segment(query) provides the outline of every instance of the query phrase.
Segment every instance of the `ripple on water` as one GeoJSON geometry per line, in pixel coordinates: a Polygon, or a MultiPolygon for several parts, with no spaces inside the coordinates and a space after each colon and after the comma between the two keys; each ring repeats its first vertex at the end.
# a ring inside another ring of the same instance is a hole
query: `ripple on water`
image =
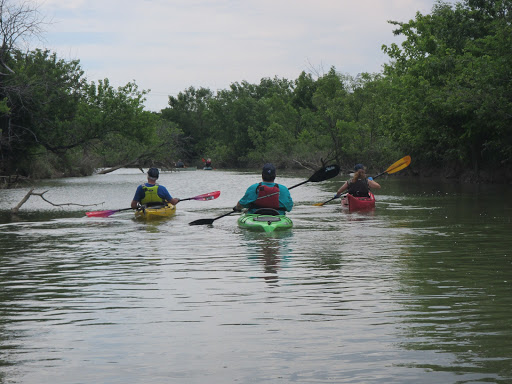
{"type": "MultiPolygon", "coordinates": [[[[324,382],[349,383],[372,382],[505,382],[512,377],[510,360],[511,300],[510,221],[506,214],[480,202],[480,209],[461,208],[449,194],[441,199],[421,194],[404,195],[400,185],[385,179],[386,190],[377,201],[377,209],[364,213],[347,213],[337,204],[316,207],[311,204],[331,198],[334,186],[310,185],[297,190],[292,230],[270,236],[238,229],[235,214],[218,220],[212,226],[190,227],[187,223],[200,218],[214,218],[230,211],[239,196],[237,172],[195,172],[203,176],[193,177],[194,172],[166,175],[166,179],[184,197],[233,185],[214,202],[182,202],[174,219],[150,225],[134,221],[131,211],[103,219],[90,219],[77,214],[0,224],[0,291],[2,367],[6,381],[29,383],[119,382],[128,383],[206,382],[324,382]]],[[[101,192],[115,196],[129,177],[138,182],[139,174],[125,174],[114,177],[112,185],[101,192]]],[[[90,181],[79,178],[58,192],[64,200],[90,181]]],[[[285,186],[302,181],[299,177],[284,178],[285,186]]],[[[243,182],[253,181],[253,173],[242,174],[243,182]]]]}

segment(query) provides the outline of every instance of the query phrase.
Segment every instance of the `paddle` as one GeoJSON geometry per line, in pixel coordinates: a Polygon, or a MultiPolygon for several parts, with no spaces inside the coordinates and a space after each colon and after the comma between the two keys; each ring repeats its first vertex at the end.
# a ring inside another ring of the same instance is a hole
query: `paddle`
{"type": "Polygon", "coordinates": [[[197,200],[206,201],[215,199],[219,197],[220,193],[220,191],[214,191],[216,192],[212,192],[204,194],[189,198],[181,199],[180,198],[180,203],[181,201],[192,200],[197,200]]]}
{"type": "MultiPolygon", "coordinates": [[[[123,208],[125,209],[111,210],[96,211],[90,212],[86,212],[87,217],[108,217],[115,213],[133,209],[131,208],[123,208]]],[[[220,196],[220,191],[217,191],[204,194],[189,198],[181,199],[179,201],[195,200],[206,201],[215,199],[220,196]]]]}
{"type": "Polygon", "coordinates": [[[89,217],[108,217],[115,213],[128,210],[132,210],[132,208],[123,208],[125,209],[110,210],[94,211],[90,212],[86,212],[86,215],[89,217]]]}
{"type": "Polygon", "coordinates": [[[384,171],[373,177],[374,179],[383,175],[387,173],[388,174],[392,174],[397,172],[407,167],[411,162],[411,158],[408,154],[408,156],[406,156],[394,163],[390,166],[384,171]]]}
{"type": "MultiPolygon", "coordinates": [[[[385,174],[392,174],[397,172],[405,168],[409,165],[411,161],[411,157],[410,156],[406,156],[401,159],[397,161],[390,166],[384,171],[373,177],[373,179],[377,178],[385,174]]],[[[345,196],[346,194],[342,195],[336,195],[332,198],[324,202],[314,204],[314,206],[322,206],[331,201],[338,198],[345,196]]]]}
{"type": "MultiPolygon", "coordinates": [[[[334,177],[338,175],[340,171],[339,165],[329,165],[322,168],[317,171],[307,180],[288,188],[290,190],[304,184],[308,182],[319,182],[327,180],[334,177]]],[[[236,212],[235,210],[217,217],[212,219],[199,219],[189,223],[189,225],[211,225],[214,221],[226,216],[230,215],[236,212]]],[[[257,200],[264,198],[274,195],[275,194],[271,194],[257,198],[257,200]]]]}

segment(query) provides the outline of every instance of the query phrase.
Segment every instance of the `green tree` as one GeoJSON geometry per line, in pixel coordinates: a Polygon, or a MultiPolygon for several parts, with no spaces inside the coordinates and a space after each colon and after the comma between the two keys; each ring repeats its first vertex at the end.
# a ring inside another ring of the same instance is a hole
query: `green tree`
{"type": "Polygon", "coordinates": [[[38,50],[24,54],[19,51],[14,51],[8,65],[14,70],[3,83],[5,100],[10,111],[2,116],[3,129],[1,138],[3,167],[4,171],[19,169],[21,165],[39,153],[42,148],[56,152],[67,145],[65,141],[70,140],[75,136],[67,131],[67,120],[75,114],[80,96],[80,90],[83,85],[82,76],[83,72],[76,61],[67,62],[57,59],[55,54],[51,54],[47,51],[38,50]]]}
{"type": "Polygon", "coordinates": [[[209,124],[206,119],[205,114],[208,109],[209,102],[214,94],[207,88],[201,88],[197,89],[190,87],[183,92],[180,92],[177,97],[169,96],[169,107],[162,110],[161,115],[164,120],[176,124],[186,137],[188,137],[191,148],[189,157],[192,158],[201,156],[205,150],[208,140],[212,133],[209,124]]]}
{"type": "Polygon", "coordinates": [[[328,157],[336,159],[341,165],[343,157],[343,141],[344,129],[350,126],[341,123],[350,121],[349,118],[347,102],[349,94],[344,76],[336,72],[333,66],[328,73],[317,80],[316,89],[312,99],[318,118],[311,122],[315,124],[322,122],[316,127],[308,127],[308,131],[314,135],[316,129],[318,134],[324,137],[323,147],[328,149],[329,153],[328,157]]]}
{"type": "Polygon", "coordinates": [[[211,119],[215,134],[215,138],[225,150],[223,162],[227,165],[232,166],[243,166],[248,164],[248,153],[255,149],[255,145],[249,133],[250,131],[254,137],[255,133],[260,132],[267,123],[267,116],[264,103],[259,103],[260,96],[257,85],[241,82],[243,83],[231,83],[230,90],[219,91],[215,99],[211,104],[211,119]]]}
{"type": "Polygon", "coordinates": [[[383,49],[392,57],[392,63],[386,67],[385,74],[391,81],[396,109],[394,113],[394,136],[403,148],[412,149],[412,155],[429,165],[456,164],[464,168],[471,165],[474,171],[510,162],[511,144],[510,140],[511,126],[510,122],[511,92],[512,44],[510,0],[489,2],[469,1],[453,6],[440,2],[436,4],[431,15],[417,14],[415,19],[405,23],[394,22],[398,27],[395,33],[406,36],[401,48],[395,45],[383,49]]]}
{"type": "Polygon", "coordinates": [[[36,50],[25,53],[15,51],[9,63],[14,72],[3,83],[9,112],[3,116],[2,122],[8,129],[2,130],[2,163],[4,172],[16,171],[22,174],[29,174],[31,162],[49,152],[54,154],[54,158],[60,160],[59,168],[68,168],[68,173],[77,166],[67,163],[79,161],[78,152],[97,144],[114,134],[141,143],[150,143],[155,131],[158,117],[144,110],[143,104],[145,91],[139,91],[135,83],[130,83],[116,89],[110,85],[108,79],[89,84],[83,76],[83,72],[78,61],[67,61],[57,58],[56,54],[48,51],[36,50]],[[74,155],[69,158],[70,150],[74,155]]]}

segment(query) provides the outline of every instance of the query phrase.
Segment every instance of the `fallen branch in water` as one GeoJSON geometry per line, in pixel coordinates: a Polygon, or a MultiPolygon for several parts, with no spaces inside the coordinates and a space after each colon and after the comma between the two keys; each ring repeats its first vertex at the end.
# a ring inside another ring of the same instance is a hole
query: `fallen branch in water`
{"type": "Polygon", "coordinates": [[[24,197],[18,204],[18,205],[10,210],[14,214],[18,213],[19,209],[23,206],[22,205],[26,203],[30,196],[37,196],[41,197],[44,201],[54,206],[67,206],[72,205],[84,207],[92,206],[96,206],[104,203],[105,202],[94,204],[88,204],[68,203],[56,204],[48,200],[44,197],[44,194],[49,191],[48,190],[41,193],[38,193],[34,192],[33,193],[34,189],[33,187],[24,197]]]}
{"type": "MultiPolygon", "coordinates": [[[[124,163],[120,165],[109,168],[104,169],[96,173],[99,174],[107,174],[116,170],[127,167],[134,164],[134,163],[138,162],[138,159],[135,160],[130,162],[124,163]]],[[[140,172],[144,173],[143,169],[141,167],[137,167],[142,171],[140,172]]]]}

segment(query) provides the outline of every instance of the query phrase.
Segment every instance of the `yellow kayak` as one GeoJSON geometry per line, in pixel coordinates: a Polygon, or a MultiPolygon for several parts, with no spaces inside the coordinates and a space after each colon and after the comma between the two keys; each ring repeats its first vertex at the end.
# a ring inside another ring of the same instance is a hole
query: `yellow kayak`
{"type": "Polygon", "coordinates": [[[176,213],[176,206],[169,203],[168,205],[156,206],[141,208],[135,211],[135,218],[148,221],[155,220],[163,219],[171,217],[176,213]]]}

